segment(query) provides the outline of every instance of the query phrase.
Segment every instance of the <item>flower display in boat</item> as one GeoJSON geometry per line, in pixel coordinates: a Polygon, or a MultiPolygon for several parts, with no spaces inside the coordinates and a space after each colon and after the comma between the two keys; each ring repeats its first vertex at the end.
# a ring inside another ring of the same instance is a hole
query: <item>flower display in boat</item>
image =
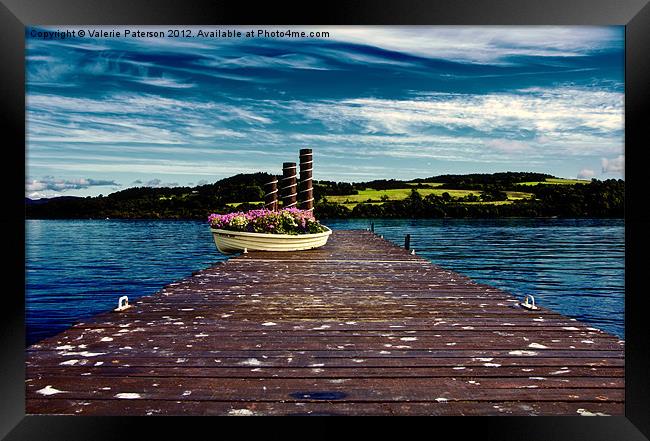
{"type": "Polygon", "coordinates": [[[212,228],[226,230],[273,234],[307,234],[320,233],[326,231],[326,228],[319,223],[314,217],[311,211],[294,208],[289,208],[276,211],[265,209],[251,210],[247,212],[235,212],[221,215],[214,213],[207,218],[212,228]]]}

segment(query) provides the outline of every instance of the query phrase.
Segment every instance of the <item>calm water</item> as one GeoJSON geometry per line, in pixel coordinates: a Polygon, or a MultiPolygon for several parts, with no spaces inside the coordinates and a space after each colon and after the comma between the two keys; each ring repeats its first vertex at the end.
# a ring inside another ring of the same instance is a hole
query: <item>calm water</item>
{"type": "MultiPolygon", "coordinates": [[[[480,282],[499,287],[521,297],[533,293],[537,303],[624,338],[624,220],[505,219],[493,220],[456,220],[375,220],[375,232],[402,246],[406,232],[411,234],[411,246],[419,254],[442,266],[467,275],[480,282]]],[[[30,220],[26,222],[27,234],[26,252],[27,280],[26,301],[27,343],[32,343],[66,329],[75,322],[115,307],[119,296],[127,294],[132,301],[140,296],[154,293],[164,285],[225,258],[216,251],[206,223],[183,221],[74,220],[30,220]]],[[[333,229],[368,228],[368,220],[326,221],[333,229]]]]}

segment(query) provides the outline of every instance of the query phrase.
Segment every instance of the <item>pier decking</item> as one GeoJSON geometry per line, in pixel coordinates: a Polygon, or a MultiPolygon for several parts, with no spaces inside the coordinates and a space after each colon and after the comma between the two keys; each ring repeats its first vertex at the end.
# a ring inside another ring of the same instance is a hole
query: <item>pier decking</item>
{"type": "Polygon", "coordinates": [[[509,294],[434,265],[366,231],[335,231],[325,248],[292,253],[250,252],[166,286],[153,296],[143,297],[126,311],[104,313],[27,349],[27,414],[134,415],[192,414],[197,415],[398,414],[454,415],[622,415],[624,408],[624,346],[620,339],[549,310],[529,311],[516,306],[518,301],[509,294]]]}

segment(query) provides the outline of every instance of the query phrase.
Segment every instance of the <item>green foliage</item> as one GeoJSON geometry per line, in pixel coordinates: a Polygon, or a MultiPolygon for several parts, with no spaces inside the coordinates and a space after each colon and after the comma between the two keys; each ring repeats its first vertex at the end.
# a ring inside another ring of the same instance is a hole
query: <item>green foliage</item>
{"type": "MultiPolygon", "coordinates": [[[[592,181],[560,185],[547,185],[560,180],[551,178],[543,183],[523,187],[514,182],[538,182],[550,176],[536,173],[497,173],[493,175],[445,175],[406,183],[394,180],[384,180],[358,184],[338,183],[327,181],[317,181],[314,191],[322,194],[315,206],[315,214],[318,219],[359,217],[505,217],[511,216],[610,217],[623,217],[625,182],[621,180],[592,181]],[[444,183],[445,189],[429,183],[434,181],[444,183]],[[451,186],[460,187],[472,184],[473,188],[447,188],[451,186]],[[388,188],[399,184],[402,188],[388,188]],[[386,188],[381,190],[369,185],[386,188]]],[[[105,196],[79,198],[75,197],[61,197],[48,200],[26,201],[26,218],[62,218],[205,219],[207,212],[225,213],[255,209],[263,206],[263,185],[271,179],[271,175],[263,173],[237,175],[209,184],[195,187],[153,188],[140,187],[127,189],[105,196]]]]}

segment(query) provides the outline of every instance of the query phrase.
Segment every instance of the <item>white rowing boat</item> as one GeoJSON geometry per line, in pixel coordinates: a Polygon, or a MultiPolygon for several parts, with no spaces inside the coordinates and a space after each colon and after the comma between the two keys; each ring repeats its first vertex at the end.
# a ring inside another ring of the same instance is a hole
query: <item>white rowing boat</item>
{"type": "Polygon", "coordinates": [[[325,227],[327,231],[320,233],[288,235],[290,234],[271,234],[263,233],[243,232],[211,228],[215,245],[220,252],[227,254],[244,251],[294,251],[318,248],[326,244],[330,234],[332,233],[331,229],[325,227]]]}

